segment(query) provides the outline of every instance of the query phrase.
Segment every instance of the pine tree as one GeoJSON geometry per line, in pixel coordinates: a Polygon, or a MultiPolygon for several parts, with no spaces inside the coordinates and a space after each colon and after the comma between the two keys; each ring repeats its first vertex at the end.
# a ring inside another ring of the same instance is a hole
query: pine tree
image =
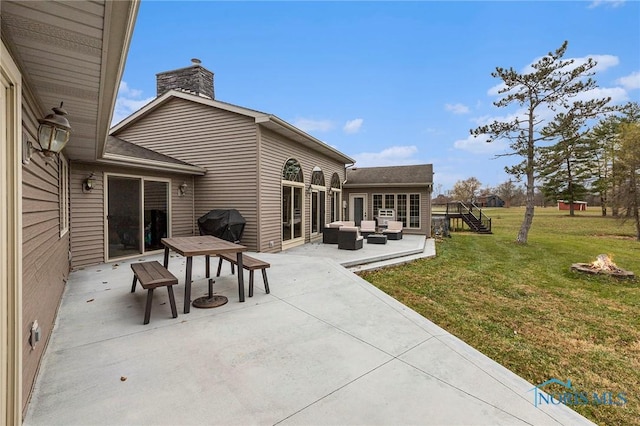
{"type": "Polygon", "coordinates": [[[570,113],[559,113],[553,121],[543,131],[551,136],[560,135],[560,140],[552,146],[540,148],[539,171],[539,176],[543,183],[542,190],[546,197],[555,201],[561,199],[570,204],[570,216],[574,216],[574,202],[586,196],[588,183],[592,178],[592,174],[595,162],[592,149],[591,141],[585,137],[588,131],[583,125],[589,117],[577,117],[570,113]]]}
{"type": "Polygon", "coordinates": [[[573,116],[594,116],[610,101],[609,97],[588,102],[574,100],[577,96],[597,87],[596,82],[590,78],[596,63],[591,57],[584,64],[575,64],[573,60],[562,60],[568,45],[566,41],[555,52],[551,52],[531,65],[532,72],[520,73],[511,68],[507,69],[498,66],[492,76],[501,79],[503,83],[499,93],[504,96],[493,104],[500,108],[515,104],[524,110],[510,121],[498,121],[470,130],[473,136],[487,135],[489,143],[501,139],[508,139],[512,152],[508,154],[523,157],[519,164],[506,168],[506,172],[525,179],[526,195],[526,205],[524,218],[516,239],[518,243],[526,244],[529,230],[533,221],[535,200],[535,175],[539,159],[539,145],[544,142],[555,141],[561,138],[560,134],[548,127],[558,113],[572,111],[573,116]],[[551,114],[551,120],[544,117],[551,114]]]}

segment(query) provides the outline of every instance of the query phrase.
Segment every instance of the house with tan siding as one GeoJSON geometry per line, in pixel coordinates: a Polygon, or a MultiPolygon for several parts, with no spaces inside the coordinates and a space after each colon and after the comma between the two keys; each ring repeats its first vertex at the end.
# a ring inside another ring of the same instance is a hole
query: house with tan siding
{"type": "Polygon", "coordinates": [[[188,191],[194,198],[193,217],[198,218],[213,209],[237,209],[247,221],[241,242],[252,250],[264,252],[275,252],[321,238],[323,227],[327,222],[343,219],[342,184],[346,178],[346,167],[353,164],[354,160],[274,115],[219,101],[214,98],[213,75],[195,60],[191,66],[157,75],[158,97],[147,105],[114,127],[110,134],[119,139],[204,169],[205,175],[195,177],[188,191]]]}
{"type": "MultiPolygon", "coordinates": [[[[256,251],[275,252],[320,239],[324,223],[349,218],[350,190],[364,191],[363,187],[349,187],[349,168],[355,160],[271,114],[222,102],[214,98],[213,74],[196,63],[187,68],[158,74],[158,98],[108,131],[139,5],[139,1],[31,2],[4,0],[0,9],[1,26],[0,79],[2,90],[0,100],[0,211],[0,346],[2,373],[0,377],[0,424],[19,425],[26,409],[70,269],[158,251],[161,237],[197,235],[197,218],[213,209],[237,208],[248,222],[241,242],[256,251]],[[63,101],[73,132],[62,153],[47,158],[29,148],[37,144],[39,120],[63,101]]],[[[399,206],[405,194],[420,194],[420,230],[424,230],[423,189],[407,191],[400,186],[371,193],[372,207],[379,194],[393,193],[399,206]]]]}
{"type": "Polygon", "coordinates": [[[433,175],[431,165],[376,168],[351,168],[355,160],[272,114],[215,100],[214,74],[194,59],[191,66],[156,74],[157,98],[112,128],[102,157],[91,163],[72,162],[71,179],[76,183],[91,176],[94,182],[91,194],[78,190],[82,185],[73,185],[71,204],[73,213],[71,247],[73,267],[145,254],[161,248],[147,242],[158,239],[148,232],[157,228],[150,213],[161,210],[164,221],[160,236],[198,235],[197,218],[214,209],[237,209],[247,221],[241,241],[252,251],[277,252],[306,243],[320,240],[325,223],[340,220],[359,220],[375,216],[379,208],[395,209],[407,232],[430,235],[430,195],[433,175]],[[153,208],[147,198],[150,189],[145,186],[154,182],[154,186],[163,185],[165,195],[159,208],[153,208]],[[109,196],[110,185],[118,194],[129,193],[128,199],[141,199],[139,206],[109,196]],[[98,231],[100,216],[105,218],[102,231],[98,231]]]}
{"type": "Polygon", "coordinates": [[[0,9],[1,42],[0,61],[0,124],[0,317],[0,425],[20,425],[26,409],[38,369],[55,321],[56,314],[70,269],[71,225],[70,199],[78,183],[70,179],[71,164],[77,161],[95,161],[102,155],[138,8],[138,1],[34,2],[3,0],[0,9]],[[71,127],[71,137],[61,154],[48,157],[32,151],[31,146],[37,146],[39,121],[63,101],[71,127]]]}

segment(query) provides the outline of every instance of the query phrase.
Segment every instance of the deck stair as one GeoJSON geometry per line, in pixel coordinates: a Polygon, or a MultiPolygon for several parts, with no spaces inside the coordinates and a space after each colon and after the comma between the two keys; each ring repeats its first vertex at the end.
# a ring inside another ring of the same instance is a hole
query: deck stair
{"type": "MultiPolygon", "coordinates": [[[[436,207],[433,212],[433,216],[444,215],[450,225],[452,220],[460,220],[469,227],[471,231],[481,234],[492,234],[491,223],[491,218],[487,216],[483,213],[481,208],[474,203],[455,202],[451,202],[439,207],[445,207],[440,209],[436,207]]],[[[449,225],[450,230],[456,228],[449,225]]]]}

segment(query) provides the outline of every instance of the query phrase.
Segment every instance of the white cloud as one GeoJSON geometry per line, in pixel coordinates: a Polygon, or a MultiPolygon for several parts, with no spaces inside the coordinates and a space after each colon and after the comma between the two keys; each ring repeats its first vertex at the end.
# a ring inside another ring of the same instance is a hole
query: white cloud
{"type": "Polygon", "coordinates": [[[142,91],[140,90],[130,88],[126,82],[123,80],[120,84],[115,106],[114,113],[111,124],[113,125],[118,123],[140,109],[155,98],[152,97],[141,99],[142,91]]]}
{"type": "Polygon", "coordinates": [[[602,5],[607,5],[615,8],[620,6],[624,4],[626,0],[593,0],[588,7],[589,8],[595,8],[602,5]]]}
{"type": "Polygon", "coordinates": [[[502,122],[513,122],[517,118],[521,120],[526,120],[526,110],[522,108],[510,114],[501,116],[494,116],[486,115],[478,117],[472,118],[471,121],[475,123],[477,126],[488,125],[495,121],[502,122]]]}
{"type": "Polygon", "coordinates": [[[297,118],[293,123],[296,127],[306,132],[311,132],[315,131],[322,132],[326,132],[331,130],[334,128],[334,124],[329,120],[318,120],[303,118],[297,118]]]}
{"type": "Polygon", "coordinates": [[[610,105],[620,104],[626,102],[629,98],[627,93],[625,89],[618,87],[604,88],[606,87],[598,87],[591,90],[579,94],[575,97],[570,99],[573,101],[587,101],[595,99],[599,99],[609,97],[611,97],[610,105]]]}
{"type": "Polygon", "coordinates": [[[445,110],[448,111],[452,112],[455,114],[466,114],[470,112],[469,107],[460,103],[454,104],[447,104],[449,103],[445,104],[445,110]]]}
{"type": "Polygon", "coordinates": [[[566,68],[569,69],[573,69],[577,67],[586,63],[589,57],[596,62],[596,66],[589,71],[594,72],[602,72],[609,68],[617,66],[620,62],[618,57],[613,55],[602,55],[594,54],[592,55],[587,55],[583,57],[573,58],[567,58],[575,60],[573,66],[566,68]]]}
{"type": "Polygon", "coordinates": [[[418,147],[411,145],[413,146],[393,146],[374,153],[368,152],[353,155],[354,158],[358,167],[368,167],[382,166],[403,165],[414,164],[418,161],[413,157],[418,151],[418,147]]]}
{"type": "Polygon", "coordinates": [[[353,120],[348,120],[345,124],[343,128],[343,131],[348,134],[353,134],[359,132],[364,120],[361,118],[357,118],[353,120]]]}
{"type": "Polygon", "coordinates": [[[142,95],[142,91],[137,89],[133,89],[129,87],[127,83],[125,81],[121,81],[119,88],[118,96],[123,96],[132,97],[134,98],[139,97],[142,95]]]}
{"type": "Polygon", "coordinates": [[[627,76],[622,77],[616,80],[616,83],[621,85],[627,90],[640,89],[640,71],[636,71],[627,76]]]}
{"type": "Polygon", "coordinates": [[[484,134],[477,137],[470,135],[465,139],[458,140],[454,142],[454,148],[476,154],[496,154],[501,152],[505,152],[508,146],[507,142],[504,140],[499,140],[489,143],[487,141],[488,137],[484,134]]]}
{"type": "Polygon", "coordinates": [[[487,90],[487,95],[492,96],[496,96],[500,94],[499,92],[503,89],[507,87],[506,86],[504,82],[500,82],[500,83],[494,86],[487,90]]]}

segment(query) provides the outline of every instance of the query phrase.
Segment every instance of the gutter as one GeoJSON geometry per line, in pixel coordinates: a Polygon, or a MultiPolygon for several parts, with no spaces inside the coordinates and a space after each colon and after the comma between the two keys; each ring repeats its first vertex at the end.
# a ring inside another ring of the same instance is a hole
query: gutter
{"type": "Polygon", "coordinates": [[[401,182],[395,183],[373,183],[375,182],[370,183],[350,184],[346,182],[342,185],[347,188],[361,188],[384,187],[417,187],[415,188],[431,187],[433,183],[399,183],[401,182]]]}

